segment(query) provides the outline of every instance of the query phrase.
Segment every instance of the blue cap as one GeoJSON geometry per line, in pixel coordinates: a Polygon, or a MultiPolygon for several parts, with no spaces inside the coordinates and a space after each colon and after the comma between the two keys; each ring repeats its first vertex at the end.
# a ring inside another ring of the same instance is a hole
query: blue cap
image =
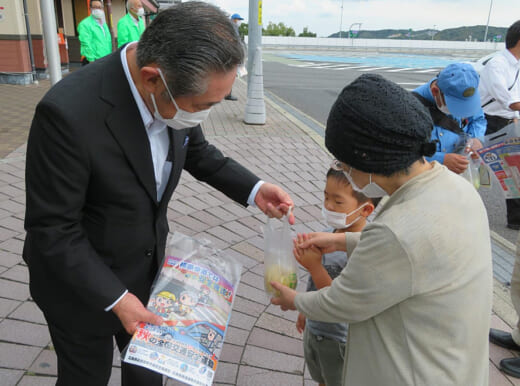
{"type": "Polygon", "coordinates": [[[452,115],[457,118],[468,118],[478,114],[481,110],[480,96],[478,91],[479,81],[479,76],[471,64],[465,63],[453,63],[444,68],[439,74],[437,78],[437,84],[445,99],[447,107],[452,115]]]}
{"type": "Polygon", "coordinates": [[[231,17],[232,21],[233,19],[244,20],[238,13],[234,13],[231,17]]]}

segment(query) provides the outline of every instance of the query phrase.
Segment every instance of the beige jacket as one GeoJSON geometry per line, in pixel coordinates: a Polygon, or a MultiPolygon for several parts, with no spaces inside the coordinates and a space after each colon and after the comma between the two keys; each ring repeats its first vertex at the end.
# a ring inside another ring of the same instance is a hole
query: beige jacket
{"type": "MultiPolygon", "coordinates": [[[[403,386],[408,385],[449,386],[473,386],[488,385],[488,335],[492,302],[492,262],[489,229],[486,211],[479,195],[469,182],[434,161],[434,168],[410,180],[393,194],[381,209],[372,223],[365,228],[358,243],[341,275],[333,281],[331,286],[315,292],[297,294],[295,301],[297,309],[311,319],[332,322],[346,321],[350,323],[346,357],[343,372],[343,384],[350,386],[403,386]]],[[[356,240],[347,235],[347,244],[350,250],[356,240]]]]}

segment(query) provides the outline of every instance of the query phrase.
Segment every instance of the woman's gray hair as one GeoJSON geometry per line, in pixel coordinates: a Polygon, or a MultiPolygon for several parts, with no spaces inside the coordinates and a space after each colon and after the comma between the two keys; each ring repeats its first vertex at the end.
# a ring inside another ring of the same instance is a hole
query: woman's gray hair
{"type": "Polygon", "coordinates": [[[243,62],[244,55],[240,39],[231,22],[224,12],[212,5],[206,3],[193,1],[179,4],[160,12],[140,38],[137,49],[137,65],[141,68],[153,63],[158,65],[164,73],[173,96],[198,95],[203,94],[207,89],[208,75],[216,73],[227,73],[243,62]]]}

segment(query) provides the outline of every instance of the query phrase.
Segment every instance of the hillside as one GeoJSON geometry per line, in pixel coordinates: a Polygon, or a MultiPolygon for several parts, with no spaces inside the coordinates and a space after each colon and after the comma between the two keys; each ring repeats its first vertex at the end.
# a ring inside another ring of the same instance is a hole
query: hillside
{"type": "MultiPolygon", "coordinates": [[[[457,41],[465,41],[470,40],[483,41],[486,25],[478,25],[476,26],[467,26],[442,30],[441,31],[430,29],[419,30],[415,31],[410,29],[388,29],[369,31],[371,30],[362,30],[357,32],[356,38],[373,39],[400,39],[423,40],[434,40],[457,41]]],[[[507,27],[497,27],[489,26],[487,36],[488,42],[494,39],[497,41],[504,41],[507,29],[507,27]]],[[[349,38],[349,31],[342,31],[341,38],[349,38]]],[[[328,37],[339,37],[339,31],[328,37]]]]}

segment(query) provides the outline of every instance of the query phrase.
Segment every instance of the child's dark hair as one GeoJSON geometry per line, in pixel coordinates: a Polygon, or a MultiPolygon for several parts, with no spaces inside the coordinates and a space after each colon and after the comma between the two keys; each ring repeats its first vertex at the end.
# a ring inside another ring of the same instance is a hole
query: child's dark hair
{"type": "MultiPolygon", "coordinates": [[[[335,169],[330,168],[325,176],[328,178],[330,177],[335,179],[338,183],[342,183],[346,185],[351,185],[343,172],[344,171],[333,170],[335,169]]],[[[382,198],[370,198],[359,192],[352,189],[352,193],[353,195],[359,203],[371,202],[375,208],[381,199],[382,198]]]]}

